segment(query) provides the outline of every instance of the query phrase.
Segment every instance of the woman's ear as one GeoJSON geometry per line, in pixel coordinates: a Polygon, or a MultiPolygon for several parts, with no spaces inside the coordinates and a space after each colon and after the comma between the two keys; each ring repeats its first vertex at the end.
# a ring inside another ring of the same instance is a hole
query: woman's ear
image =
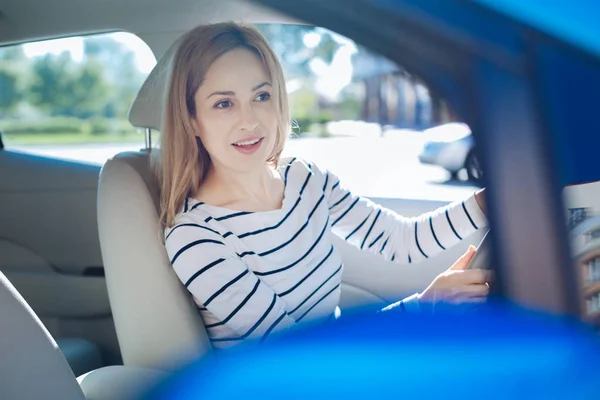
{"type": "Polygon", "coordinates": [[[194,136],[200,138],[200,125],[196,118],[192,116],[189,116],[189,120],[191,125],[194,136]]]}

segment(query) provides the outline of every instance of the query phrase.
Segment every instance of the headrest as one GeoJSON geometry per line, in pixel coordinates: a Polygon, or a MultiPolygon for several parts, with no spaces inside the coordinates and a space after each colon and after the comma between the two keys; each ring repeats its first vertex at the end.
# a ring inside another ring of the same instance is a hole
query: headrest
{"type": "MultiPolygon", "coordinates": [[[[148,128],[159,131],[161,130],[161,122],[163,115],[163,102],[170,76],[173,58],[181,38],[180,36],[171,46],[159,60],[143,84],[130,108],[128,118],[130,123],[134,126],[140,128],[148,128]]],[[[280,23],[305,24],[304,22],[298,21],[285,16],[281,16],[276,20],[280,23]]]]}
{"type": "Polygon", "coordinates": [[[128,118],[130,123],[134,126],[140,128],[148,128],[159,131],[161,130],[161,123],[163,112],[163,102],[172,66],[173,57],[178,45],[179,41],[178,39],[158,61],[141,87],[135,99],[130,108],[128,118]]]}

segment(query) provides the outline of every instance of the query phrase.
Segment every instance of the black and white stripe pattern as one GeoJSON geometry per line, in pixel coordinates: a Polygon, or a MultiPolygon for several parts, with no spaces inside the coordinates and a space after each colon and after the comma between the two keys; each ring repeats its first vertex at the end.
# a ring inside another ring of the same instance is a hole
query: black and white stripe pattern
{"type": "Polygon", "coordinates": [[[387,260],[402,263],[415,263],[431,257],[452,246],[473,233],[487,222],[474,197],[414,218],[406,218],[379,206],[367,199],[354,195],[340,184],[326,193],[329,203],[333,232],[364,251],[382,254],[387,260]]]}
{"type": "Polygon", "coordinates": [[[275,332],[282,331],[300,322],[330,318],[339,302],[343,262],[331,242],[331,231],[364,251],[374,253],[396,263],[413,263],[432,256],[450,247],[485,224],[485,219],[473,198],[417,218],[404,218],[348,191],[336,176],[301,160],[293,159],[281,164],[279,170],[286,183],[282,210],[252,213],[215,207],[187,198],[173,228],[165,230],[167,251],[175,271],[196,301],[214,347],[225,348],[247,339],[265,340],[275,332]]]}

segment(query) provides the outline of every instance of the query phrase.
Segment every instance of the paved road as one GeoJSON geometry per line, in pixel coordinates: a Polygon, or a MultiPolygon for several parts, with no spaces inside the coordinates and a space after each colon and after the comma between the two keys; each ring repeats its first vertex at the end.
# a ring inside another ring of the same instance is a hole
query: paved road
{"type": "MultiPolygon", "coordinates": [[[[284,154],[302,157],[315,162],[338,175],[349,188],[362,195],[373,197],[424,199],[450,201],[466,197],[478,188],[464,182],[455,181],[449,182],[449,174],[441,168],[423,165],[418,161],[417,156],[423,143],[422,134],[411,132],[388,134],[382,138],[376,135],[364,137],[339,137],[324,139],[293,139],[288,142],[284,154]]],[[[124,145],[92,145],[24,147],[20,150],[55,157],[88,162],[101,165],[111,156],[122,151],[139,150],[143,144],[126,144],[124,145]]]]}

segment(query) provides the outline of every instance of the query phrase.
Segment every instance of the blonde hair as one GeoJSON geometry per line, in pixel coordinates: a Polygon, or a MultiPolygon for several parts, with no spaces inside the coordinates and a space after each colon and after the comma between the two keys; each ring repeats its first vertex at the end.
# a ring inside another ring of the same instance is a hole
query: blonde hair
{"type": "Polygon", "coordinates": [[[173,59],[165,101],[160,143],[160,150],[153,152],[153,168],[160,187],[160,222],[162,227],[171,227],[187,196],[196,192],[204,181],[211,166],[210,157],[200,139],[196,136],[191,122],[196,113],[194,95],[203,82],[207,71],[217,58],[234,49],[243,48],[251,51],[260,58],[271,79],[278,116],[277,138],[273,151],[266,162],[277,165],[286,140],[291,128],[286,88],[283,72],[277,57],[262,34],[255,27],[229,22],[196,27],[181,37],[173,59]]]}

